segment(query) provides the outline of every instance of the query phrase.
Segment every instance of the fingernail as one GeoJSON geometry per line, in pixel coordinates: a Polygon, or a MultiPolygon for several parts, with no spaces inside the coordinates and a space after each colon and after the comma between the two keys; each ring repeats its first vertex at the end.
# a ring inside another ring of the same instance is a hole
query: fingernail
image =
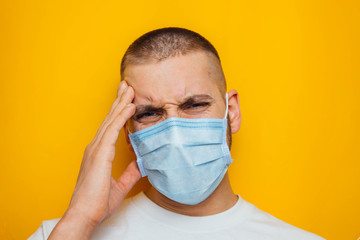
{"type": "Polygon", "coordinates": [[[130,107],[132,104],[132,103],[130,103],[126,105],[128,106],[126,107],[130,107]]]}
{"type": "Polygon", "coordinates": [[[119,88],[120,87],[124,84],[124,81],[121,81],[119,88]]]}
{"type": "Polygon", "coordinates": [[[128,85],[124,90],[124,92],[126,92],[128,88],[128,85]]]}

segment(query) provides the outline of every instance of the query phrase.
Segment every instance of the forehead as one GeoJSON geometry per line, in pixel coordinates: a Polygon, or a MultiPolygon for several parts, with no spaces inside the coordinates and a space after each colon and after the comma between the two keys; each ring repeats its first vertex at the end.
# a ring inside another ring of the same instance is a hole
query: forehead
{"type": "Polygon", "coordinates": [[[216,68],[214,64],[215,59],[212,59],[212,56],[205,52],[198,51],[182,55],[168,58],[159,62],[153,62],[142,64],[131,64],[127,66],[124,72],[124,78],[134,89],[135,93],[134,104],[152,103],[154,105],[169,103],[177,103],[186,97],[196,94],[208,94],[215,98],[220,94],[216,84],[217,78],[216,68]]]}

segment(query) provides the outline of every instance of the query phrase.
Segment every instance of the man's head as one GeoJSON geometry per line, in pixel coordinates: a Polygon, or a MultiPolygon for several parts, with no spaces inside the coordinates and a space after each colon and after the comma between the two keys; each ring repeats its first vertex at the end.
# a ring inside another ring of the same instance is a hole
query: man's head
{"type": "MultiPolygon", "coordinates": [[[[192,31],[181,28],[162,28],[144,34],[130,45],[121,62],[121,80],[125,80],[135,91],[134,103],[136,107],[136,112],[126,127],[130,127],[134,132],[153,125],[171,117],[194,118],[223,118],[225,111],[225,103],[226,83],[219,56],[212,44],[202,36],[192,31]]],[[[231,133],[237,132],[240,126],[241,117],[238,105],[238,96],[236,90],[231,90],[229,93],[228,140],[229,149],[231,145],[231,133]]]]}

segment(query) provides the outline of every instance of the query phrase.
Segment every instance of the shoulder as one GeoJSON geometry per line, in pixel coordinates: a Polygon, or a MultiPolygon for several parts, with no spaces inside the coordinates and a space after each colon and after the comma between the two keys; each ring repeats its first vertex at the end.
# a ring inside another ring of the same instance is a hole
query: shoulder
{"type": "Polygon", "coordinates": [[[44,240],[48,238],[51,232],[56,225],[60,220],[60,218],[55,219],[47,220],[46,220],[42,222],[42,223],[35,233],[34,233],[27,239],[30,240],[44,240]]]}
{"type": "Polygon", "coordinates": [[[245,205],[247,206],[248,210],[248,219],[245,223],[249,229],[249,230],[253,230],[258,232],[262,232],[262,234],[269,236],[269,239],[278,239],[307,240],[323,240],[325,239],[315,234],[295,226],[288,223],[260,209],[253,204],[245,201],[245,205]]]}

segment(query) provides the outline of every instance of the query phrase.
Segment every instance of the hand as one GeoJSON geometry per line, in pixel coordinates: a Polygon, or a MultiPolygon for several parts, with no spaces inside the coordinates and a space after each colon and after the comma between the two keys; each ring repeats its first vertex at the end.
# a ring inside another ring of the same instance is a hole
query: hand
{"type": "Polygon", "coordinates": [[[120,131],[126,122],[135,112],[135,106],[131,103],[134,96],[134,91],[132,87],[128,86],[123,80],[119,87],[116,99],[112,105],[110,111],[101,125],[91,143],[86,147],[80,169],[75,189],[73,193],[71,201],[67,210],[62,218],[56,226],[49,237],[49,239],[87,239],[96,226],[110,216],[121,204],[130,190],[141,177],[141,175],[135,161],[132,161],[122,175],[116,180],[111,176],[113,162],[115,154],[115,147],[120,131]]]}

